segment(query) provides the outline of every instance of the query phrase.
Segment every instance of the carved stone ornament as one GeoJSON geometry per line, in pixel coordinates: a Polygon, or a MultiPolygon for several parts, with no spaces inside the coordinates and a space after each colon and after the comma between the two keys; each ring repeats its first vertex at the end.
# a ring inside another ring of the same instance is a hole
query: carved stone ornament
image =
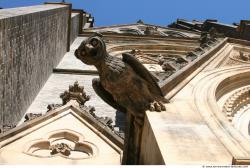
{"type": "Polygon", "coordinates": [[[98,120],[102,123],[108,127],[112,130],[114,129],[112,124],[113,122],[113,120],[111,118],[107,117],[99,117],[98,120]]]}
{"type": "Polygon", "coordinates": [[[204,48],[209,47],[213,45],[218,42],[218,37],[220,37],[220,35],[218,35],[217,30],[214,28],[212,28],[208,31],[210,32],[205,32],[204,30],[201,34],[200,38],[199,42],[200,40],[200,47],[204,48]]]}
{"type": "Polygon", "coordinates": [[[87,111],[95,111],[94,107],[88,106],[90,107],[87,107],[84,105],[86,101],[90,100],[90,96],[85,94],[84,88],[83,86],[79,86],[79,85],[78,81],[75,81],[74,85],[70,85],[68,90],[67,90],[60,94],[60,98],[62,99],[62,104],[49,104],[47,107],[47,112],[54,110],[64,105],[70,101],[71,100],[76,100],[79,104],[80,108],[87,111]]]}
{"type": "Polygon", "coordinates": [[[57,143],[59,144],[52,145],[48,148],[51,150],[51,155],[53,155],[58,154],[58,153],[63,155],[68,156],[70,155],[71,149],[67,144],[63,143],[57,143]]]}
{"type": "Polygon", "coordinates": [[[135,116],[137,122],[141,125],[143,124],[144,116],[146,110],[157,111],[165,111],[166,109],[164,103],[168,102],[165,98],[156,80],[148,70],[132,55],[125,53],[122,54],[122,58],[112,56],[107,53],[106,49],[106,45],[103,40],[101,34],[97,33],[95,35],[82,42],[78,49],[75,52],[75,56],[79,59],[84,63],[90,65],[94,65],[97,69],[101,79],[93,79],[92,84],[94,89],[99,96],[106,102],[113,107],[119,111],[124,112],[128,112],[135,116]]]}
{"type": "Polygon", "coordinates": [[[230,66],[244,64],[250,64],[250,56],[249,52],[244,52],[240,50],[238,51],[237,51],[232,54],[230,54],[229,58],[226,63],[227,66],[230,66]]]}
{"type": "MultiPolygon", "coordinates": [[[[139,159],[140,147],[142,131],[142,127],[144,122],[145,110],[162,112],[160,111],[166,111],[164,104],[168,102],[165,98],[156,80],[152,75],[140,62],[136,57],[127,53],[123,53],[121,58],[109,55],[106,50],[106,45],[102,39],[102,35],[96,33],[95,35],[82,42],[79,47],[75,52],[75,56],[84,63],[89,65],[93,65],[97,68],[100,78],[98,79],[93,79],[92,85],[96,93],[107,103],[116,109],[127,114],[128,122],[128,126],[125,137],[125,142],[123,159],[122,164],[139,164],[139,159]]],[[[108,119],[105,123],[110,123],[108,119]]]]}
{"type": "Polygon", "coordinates": [[[158,62],[158,55],[154,54],[145,53],[142,51],[138,49],[132,49],[129,53],[135,56],[138,60],[144,64],[157,64],[158,62]]]}
{"type": "Polygon", "coordinates": [[[41,137],[37,139],[34,139],[26,143],[23,150],[24,153],[35,157],[41,158],[46,158],[61,157],[74,160],[86,159],[90,159],[92,157],[96,156],[98,153],[98,147],[93,143],[86,141],[84,136],[80,133],[72,130],[66,129],[63,129],[59,130],[55,130],[51,132],[49,132],[45,134],[41,137]]]}
{"type": "Polygon", "coordinates": [[[223,107],[222,113],[226,114],[226,115],[229,121],[232,121],[235,115],[242,109],[246,106],[250,104],[250,87],[248,86],[238,90],[229,97],[226,101],[223,107]]]}
{"type": "Polygon", "coordinates": [[[62,104],[49,104],[47,107],[47,112],[53,110],[54,110],[62,106],[62,104]]]}
{"type": "Polygon", "coordinates": [[[70,84],[69,89],[70,90],[66,91],[60,95],[61,100],[62,98],[63,104],[64,105],[71,100],[76,100],[80,105],[84,105],[86,101],[88,101],[90,98],[90,96],[86,95],[85,90],[84,92],[84,88],[83,86],[79,86],[78,82],[76,81],[73,86],[71,85],[70,84]]]}
{"type": "Polygon", "coordinates": [[[244,61],[250,61],[250,54],[246,54],[240,51],[239,52],[239,59],[240,59],[244,61]]]}
{"type": "MultiPolygon", "coordinates": [[[[69,91],[66,91],[59,96],[62,98],[63,103],[67,104],[66,103],[71,100],[76,100],[79,104],[79,108],[83,111],[81,112],[86,112],[90,114],[96,121],[97,122],[101,123],[103,126],[108,128],[114,133],[123,138],[118,132],[114,130],[114,126],[112,124],[113,122],[111,118],[107,117],[98,117],[95,113],[95,108],[92,106],[86,106],[85,103],[87,101],[90,99],[90,96],[86,95],[85,91],[83,86],[79,86],[78,82],[76,81],[73,86],[71,84],[69,87],[69,91]]],[[[47,107],[47,112],[49,112],[63,106],[65,104],[49,104],[47,107]]],[[[38,114],[29,114],[26,116],[27,120],[28,120],[38,117],[38,114]]]]}
{"type": "Polygon", "coordinates": [[[34,119],[38,117],[42,116],[42,113],[36,113],[38,114],[34,113],[27,113],[25,116],[25,121],[23,122],[26,122],[34,119]]]}

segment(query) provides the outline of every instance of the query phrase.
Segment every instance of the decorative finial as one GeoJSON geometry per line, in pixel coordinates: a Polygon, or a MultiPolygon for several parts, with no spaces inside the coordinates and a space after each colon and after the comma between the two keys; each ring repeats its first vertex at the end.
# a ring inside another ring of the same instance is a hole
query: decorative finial
{"type": "Polygon", "coordinates": [[[76,81],[73,86],[71,85],[70,84],[69,89],[70,90],[66,91],[60,95],[61,100],[62,98],[63,104],[64,105],[71,100],[76,100],[80,105],[84,105],[86,101],[88,101],[90,98],[90,96],[86,95],[85,90],[84,92],[84,88],[83,86],[79,86],[78,81],[76,81]]]}

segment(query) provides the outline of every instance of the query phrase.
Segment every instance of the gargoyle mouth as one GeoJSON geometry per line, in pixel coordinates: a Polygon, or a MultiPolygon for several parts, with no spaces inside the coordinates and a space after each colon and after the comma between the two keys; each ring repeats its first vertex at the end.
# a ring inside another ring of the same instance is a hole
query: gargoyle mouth
{"type": "Polygon", "coordinates": [[[80,59],[79,56],[78,49],[76,49],[74,55],[79,59],[80,59]]]}
{"type": "Polygon", "coordinates": [[[96,45],[91,44],[93,43],[89,43],[85,45],[85,52],[84,49],[82,52],[81,50],[81,55],[85,56],[84,55],[96,56],[96,55],[98,51],[98,46],[96,45]]]}

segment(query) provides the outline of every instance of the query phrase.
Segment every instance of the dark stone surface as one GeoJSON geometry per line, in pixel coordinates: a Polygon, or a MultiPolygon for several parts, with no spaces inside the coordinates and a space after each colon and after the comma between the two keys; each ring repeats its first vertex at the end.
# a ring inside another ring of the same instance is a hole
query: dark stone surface
{"type": "Polygon", "coordinates": [[[0,25],[0,104],[0,125],[9,124],[16,124],[21,118],[24,113],[48,78],[54,68],[58,63],[66,51],[67,43],[67,26],[68,8],[64,6],[54,5],[38,5],[40,6],[25,7],[20,9],[18,8],[1,10],[0,25]]]}

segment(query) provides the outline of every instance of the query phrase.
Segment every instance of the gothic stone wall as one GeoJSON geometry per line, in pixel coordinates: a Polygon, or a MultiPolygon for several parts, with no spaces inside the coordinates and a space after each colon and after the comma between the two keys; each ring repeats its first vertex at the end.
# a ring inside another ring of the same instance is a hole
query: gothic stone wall
{"type": "Polygon", "coordinates": [[[70,44],[72,44],[74,40],[75,40],[79,33],[79,20],[80,14],[76,13],[72,13],[71,18],[71,28],[70,32],[71,30],[70,35],[70,44]]]}
{"type": "Polygon", "coordinates": [[[54,67],[57,65],[66,51],[67,35],[68,28],[67,25],[69,8],[67,6],[59,5],[36,5],[38,6],[23,7],[19,8],[5,9],[0,10],[0,126],[7,124],[16,124],[20,119],[31,103],[52,72],[54,67]]]}

